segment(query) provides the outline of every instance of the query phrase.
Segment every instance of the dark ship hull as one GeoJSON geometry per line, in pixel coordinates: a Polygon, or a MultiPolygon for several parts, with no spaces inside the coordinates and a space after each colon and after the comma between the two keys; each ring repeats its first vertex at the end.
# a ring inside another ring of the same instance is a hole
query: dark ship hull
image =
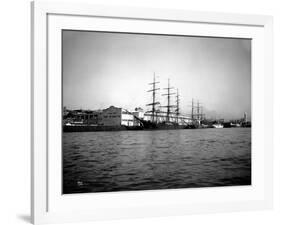
{"type": "Polygon", "coordinates": [[[155,123],[157,122],[145,121],[144,120],[142,121],[141,122],[143,130],[161,130],[184,129],[188,126],[186,125],[180,125],[176,123],[167,122],[155,123]]]}

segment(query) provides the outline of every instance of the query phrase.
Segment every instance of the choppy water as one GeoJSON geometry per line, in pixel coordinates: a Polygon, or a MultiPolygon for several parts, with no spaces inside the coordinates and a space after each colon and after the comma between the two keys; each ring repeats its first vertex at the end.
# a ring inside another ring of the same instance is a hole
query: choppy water
{"type": "Polygon", "coordinates": [[[143,190],[177,188],[200,187],[226,186],[233,185],[251,185],[251,128],[226,128],[224,129],[167,130],[149,131],[126,131],[104,132],[90,132],[68,133],[63,133],[63,193],[79,193],[113,191],[143,190]]]}

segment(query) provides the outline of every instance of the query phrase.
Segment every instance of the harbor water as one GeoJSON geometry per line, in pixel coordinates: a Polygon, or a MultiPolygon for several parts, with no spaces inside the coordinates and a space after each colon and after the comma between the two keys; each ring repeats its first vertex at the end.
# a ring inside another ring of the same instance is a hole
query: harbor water
{"type": "Polygon", "coordinates": [[[168,130],[138,131],[87,132],[63,133],[63,194],[76,193],[101,192],[116,191],[145,190],[225,186],[244,185],[251,185],[251,128],[226,128],[222,129],[190,129],[168,130]]]}

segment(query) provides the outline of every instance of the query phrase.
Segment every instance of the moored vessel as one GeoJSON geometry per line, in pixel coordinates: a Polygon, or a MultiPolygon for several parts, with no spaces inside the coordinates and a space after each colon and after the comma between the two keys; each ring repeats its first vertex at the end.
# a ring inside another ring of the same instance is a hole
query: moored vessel
{"type": "Polygon", "coordinates": [[[225,127],[221,124],[213,124],[212,127],[215,128],[222,128],[225,127]]]}

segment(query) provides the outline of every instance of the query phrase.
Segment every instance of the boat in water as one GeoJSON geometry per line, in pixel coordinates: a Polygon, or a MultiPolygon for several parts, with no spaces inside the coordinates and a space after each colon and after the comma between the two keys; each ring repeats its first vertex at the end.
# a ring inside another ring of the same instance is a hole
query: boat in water
{"type": "Polygon", "coordinates": [[[143,129],[148,130],[160,129],[161,130],[178,129],[184,129],[188,126],[186,125],[181,125],[177,123],[171,122],[161,122],[155,123],[157,122],[146,121],[142,120],[142,125],[143,129]]]}
{"type": "Polygon", "coordinates": [[[241,127],[241,124],[237,123],[230,123],[230,126],[233,127],[241,127]]]}
{"type": "Polygon", "coordinates": [[[215,128],[222,128],[225,127],[221,124],[213,124],[212,127],[215,128]]]}

